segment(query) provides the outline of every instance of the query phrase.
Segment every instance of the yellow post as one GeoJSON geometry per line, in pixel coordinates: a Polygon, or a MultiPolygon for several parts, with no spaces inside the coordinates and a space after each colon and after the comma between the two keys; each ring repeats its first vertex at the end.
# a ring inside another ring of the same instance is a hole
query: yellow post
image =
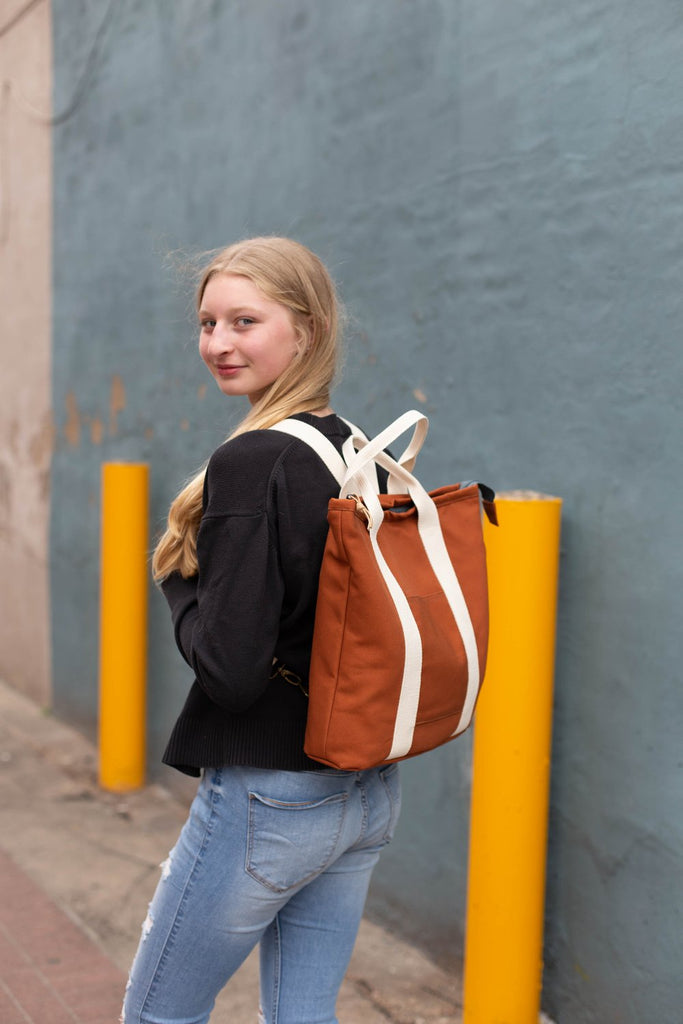
{"type": "Polygon", "coordinates": [[[139,788],[144,784],[145,765],[148,514],[148,466],[144,464],[105,463],[102,468],[101,579],[100,594],[99,779],[103,788],[121,792],[139,788]]]}
{"type": "Polygon", "coordinates": [[[559,498],[517,491],[497,498],[499,528],[487,528],[491,625],[487,671],[475,718],[470,828],[464,983],[464,1024],[538,1024],[541,991],[544,899],[561,502],[559,498]]]}

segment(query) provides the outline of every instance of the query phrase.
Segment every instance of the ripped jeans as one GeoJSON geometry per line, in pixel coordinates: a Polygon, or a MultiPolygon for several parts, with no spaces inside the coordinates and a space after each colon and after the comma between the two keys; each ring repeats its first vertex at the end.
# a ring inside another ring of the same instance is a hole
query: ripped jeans
{"type": "Polygon", "coordinates": [[[122,1017],[123,1024],[206,1024],[217,995],[252,950],[260,942],[261,1024],[336,1024],[335,1007],[339,989],[352,952],[372,872],[381,851],[393,835],[400,807],[400,785],[397,765],[358,772],[327,770],[294,772],[235,767],[206,770],[177,843],[166,862],[145,923],[126,992],[122,1017]]]}

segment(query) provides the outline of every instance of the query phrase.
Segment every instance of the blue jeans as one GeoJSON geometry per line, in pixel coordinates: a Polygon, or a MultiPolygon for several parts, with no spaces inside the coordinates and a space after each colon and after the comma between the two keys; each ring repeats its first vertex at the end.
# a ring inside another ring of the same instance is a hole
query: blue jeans
{"type": "Polygon", "coordinates": [[[217,995],[255,946],[260,942],[261,1020],[265,1024],[336,1024],[335,1003],[352,952],[372,872],[381,851],[393,835],[401,804],[397,765],[360,772],[346,772],[322,768],[318,771],[291,772],[235,767],[206,770],[177,843],[166,862],[148,914],[126,992],[122,1019],[125,1024],[206,1024],[217,995]]]}

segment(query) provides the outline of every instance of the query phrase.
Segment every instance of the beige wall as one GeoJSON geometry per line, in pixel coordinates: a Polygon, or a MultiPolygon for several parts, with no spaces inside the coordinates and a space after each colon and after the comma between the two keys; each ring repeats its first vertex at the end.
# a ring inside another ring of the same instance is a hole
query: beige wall
{"type": "Polygon", "coordinates": [[[44,704],[50,700],[49,583],[48,536],[49,520],[50,461],[52,446],[51,387],[51,138],[50,124],[52,79],[50,5],[48,1],[29,3],[24,0],[0,0],[0,343],[2,356],[0,364],[0,677],[44,704]]]}

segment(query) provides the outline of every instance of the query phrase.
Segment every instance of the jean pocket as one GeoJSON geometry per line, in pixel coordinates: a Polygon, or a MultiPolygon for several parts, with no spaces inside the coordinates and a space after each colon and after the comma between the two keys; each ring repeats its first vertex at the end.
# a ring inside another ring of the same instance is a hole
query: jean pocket
{"type": "Polygon", "coordinates": [[[389,805],[389,816],[383,840],[387,845],[393,838],[400,814],[401,806],[401,793],[400,774],[398,765],[394,763],[380,769],[379,774],[389,805]]]}
{"type": "Polygon", "coordinates": [[[333,860],[345,817],[347,793],[339,793],[321,800],[291,803],[279,801],[263,796],[256,792],[249,792],[248,840],[246,870],[252,877],[275,892],[281,893],[304,884],[322,872],[333,860]]]}

